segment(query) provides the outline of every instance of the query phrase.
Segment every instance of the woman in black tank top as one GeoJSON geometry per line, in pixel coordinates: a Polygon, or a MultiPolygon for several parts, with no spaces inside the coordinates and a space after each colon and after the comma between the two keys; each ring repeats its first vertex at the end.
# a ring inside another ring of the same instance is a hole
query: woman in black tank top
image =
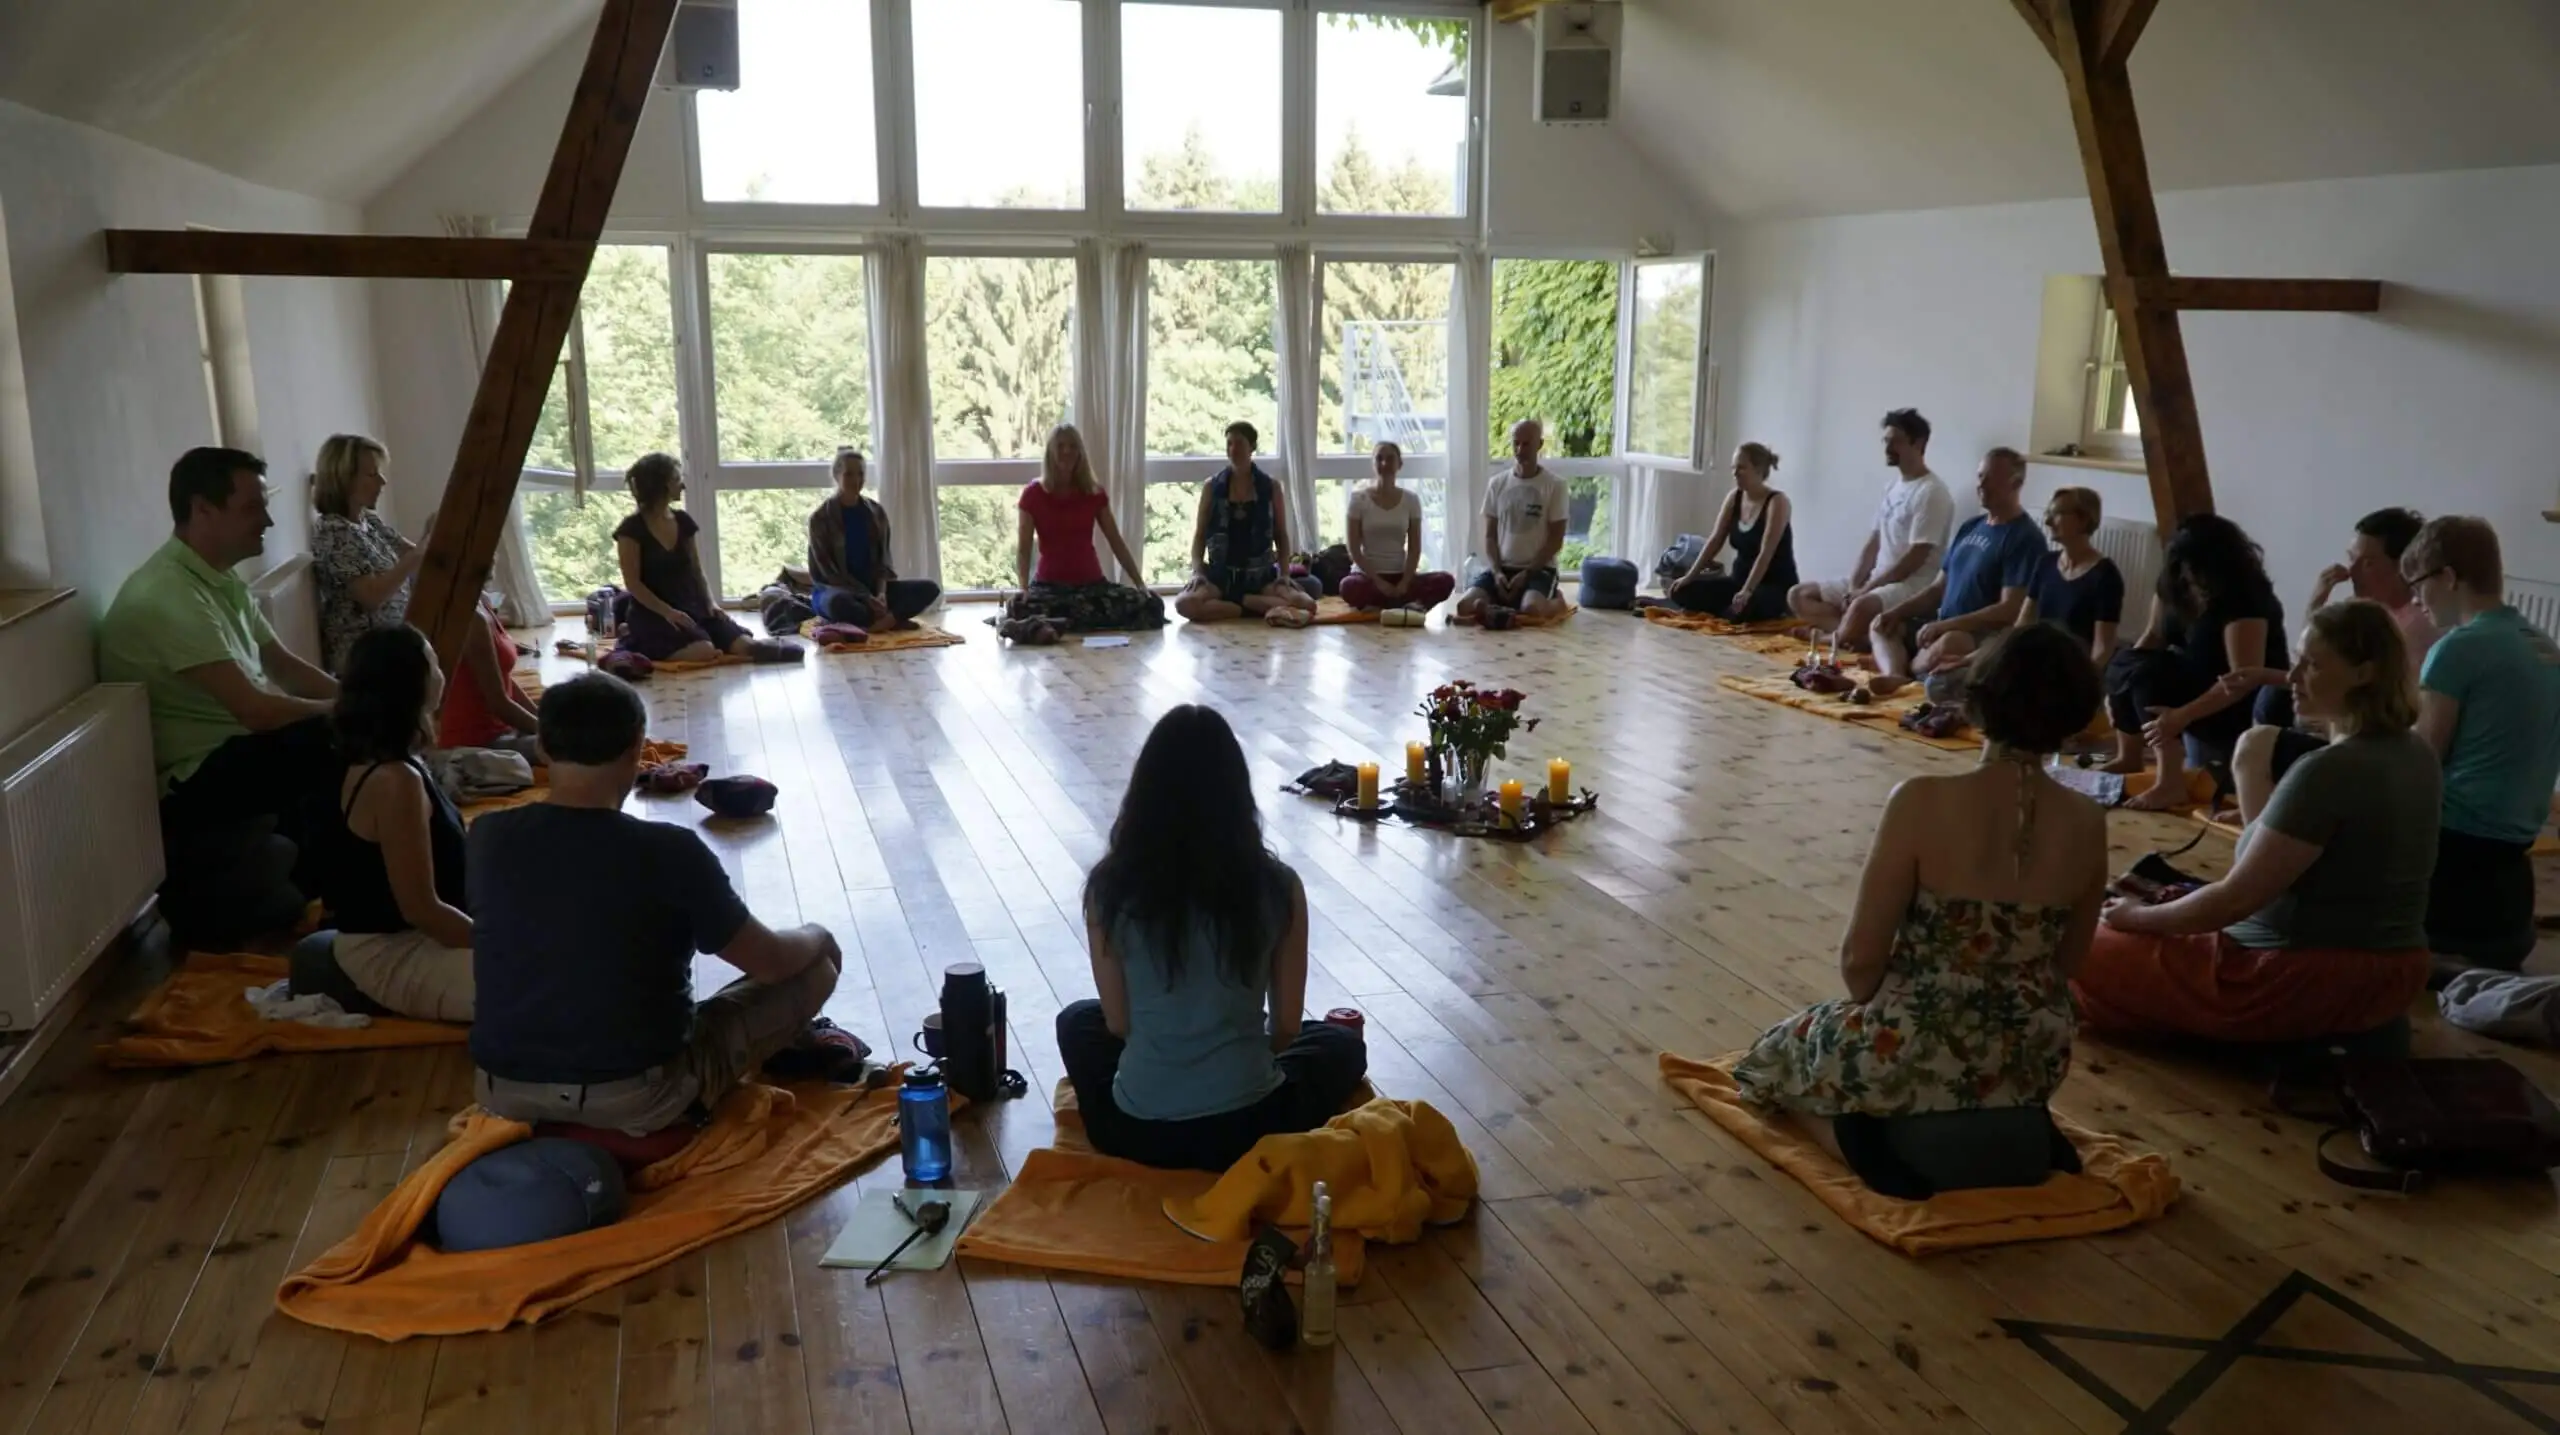
{"type": "Polygon", "coordinates": [[[1743,623],[1761,622],[1788,617],[1787,594],[1799,581],[1793,546],[1791,500],[1768,485],[1779,456],[1757,442],[1744,444],[1737,450],[1731,470],[1737,485],[1722,507],[1717,523],[1696,565],[1665,588],[1668,601],[1682,609],[1743,623]],[[1728,540],[1733,544],[1733,561],[1723,573],[1711,573],[1707,569],[1728,540]]]}
{"type": "Polygon", "coordinates": [[[406,626],[371,630],[358,639],[345,662],[332,728],[348,766],[309,828],[309,865],[337,936],[332,952],[345,978],[364,998],[395,1013],[435,1020],[470,1020],[472,1005],[472,925],[465,910],[464,833],[460,815],[418,758],[443,692],[443,677],[423,634],[406,626]]]}

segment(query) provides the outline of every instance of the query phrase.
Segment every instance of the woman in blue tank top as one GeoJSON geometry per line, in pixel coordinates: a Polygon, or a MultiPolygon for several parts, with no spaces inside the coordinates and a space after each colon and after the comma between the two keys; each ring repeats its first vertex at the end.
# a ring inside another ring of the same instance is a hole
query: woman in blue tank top
{"type": "Polygon", "coordinates": [[[1308,959],[1306,897],[1296,874],[1264,846],[1245,756],[1225,719],[1208,707],[1182,706],[1161,718],[1140,752],[1105,854],[1088,875],[1084,903],[1097,997],[1072,1003],[1057,1016],[1058,1047],[1090,1140],[1098,1151],[1162,1168],[1223,1171],[1265,1135],[1318,1128],[1341,1110],[1365,1077],[1365,1045],[1354,1029],[1302,1019],[1308,959]]]}

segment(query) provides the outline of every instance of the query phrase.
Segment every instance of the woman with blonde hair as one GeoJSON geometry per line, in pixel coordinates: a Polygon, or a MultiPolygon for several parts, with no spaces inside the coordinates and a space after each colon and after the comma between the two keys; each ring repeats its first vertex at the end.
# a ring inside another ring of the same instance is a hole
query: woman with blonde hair
{"type": "Polygon", "coordinates": [[[2028,601],[2017,619],[2021,624],[2040,621],[2059,625],[2085,645],[2095,666],[2104,671],[2117,647],[2125,590],[2121,570],[2092,542],[2103,514],[2101,495],[2087,487],[2058,487],[2046,506],[2043,527],[2056,545],[2028,592],[2028,601]]]}
{"type": "Polygon", "coordinates": [[[2299,1041],[2364,1033],[2403,1016],[2430,973],[2426,918],[2436,856],[2442,778],[2434,750],[2415,730],[2418,705],[2401,628],[2382,605],[2361,599],[2327,605],[2311,616],[2288,676],[2298,713],[2325,726],[2330,740],[2273,782],[2268,775],[2277,728],[2258,726],[2242,737],[2232,761],[2245,825],[2229,875],[2166,902],[2112,902],[2075,986],[2083,1020],[2100,1031],[2128,1035],[2186,1035],[2233,1042],[2299,1041]]]}
{"type": "Polygon", "coordinates": [[[1780,457],[1761,443],[1746,442],[1737,449],[1731,470],[1736,485],[1726,499],[1700,557],[1686,573],[1666,586],[1666,602],[1683,609],[1739,622],[1763,622],[1788,616],[1787,594],[1799,583],[1791,526],[1791,500],[1769,484],[1780,457]],[[1715,559],[1729,540],[1735,552],[1730,572],[1718,569],[1715,559]]]}
{"type": "Polygon", "coordinates": [[[386,485],[387,448],[379,441],[361,435],[337,434],[323,441],[309,480],[316,517],[311,536],[313,568],[318,589],[324,665],[332,674],[339,672],[355,640],[369,629],[404,624],[413,580],[424,555],[424,545],[405,538],[377,509],[386,485]]]}
{"type": "Polygon", "coordinates": [[[1079,631],[1158,628],[1165,622],[1163,598],[1142,588],[1107,580],[1093,541],[1097,528],[1124,572],[1134,576],[1144,571],[1126,543],[1094,471],[1079,429],[1070,423],[1054,428],[1045,447],[1041,477],[1024,488],[1018,500],[1016,575],[1022,591],[1008,603],[1008,636],[1037,641],[1041,632],[1079,631]]]}

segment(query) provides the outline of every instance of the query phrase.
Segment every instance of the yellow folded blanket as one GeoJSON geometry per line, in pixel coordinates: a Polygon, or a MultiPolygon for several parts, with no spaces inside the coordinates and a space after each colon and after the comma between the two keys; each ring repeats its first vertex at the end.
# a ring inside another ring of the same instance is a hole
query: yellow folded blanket
{"type": "Polygon", "coordinates": [[[730,1093],[704,1132],[683,1150],[635,1175],[625,1217],[611,1225],[552,1241],[481,1252],[445,1253],[416,1239],[445,1185],[471,1160],[530,1136],[530,1127],[473,1108],[456,1116],[451,1140],[371,1211],[356,1232],[283,1281],[275,1301],[280,1312],[309,1324],[394,1341],[414,1336],[458,1335],[541,1321],[593,1295],[711,1243],[774,1218],[844,1181],[897,1145],[895,1090],[871,1092],[817,1083],[785,1090],[750,1084],[730,1093]]]}
{"type": "Polygon", "coordinates": [[[1357,608],[1338,596],[1327,596],[1319,600],[1313,622],[1318,625],[1370,623],[1379,621],[1382,610],[1357,608]]]}
{"type": "Polygon", "coordinates": [[[1396,1244],[1414,1242],[1426,1226],[1448,1225],[1463,1219],[1477,1192],[1478,1169],[1447,1118],[1424,1102],[1381,1098],[1338,1115],[1317,1131],[1267,1136],[1202,1194],[1168,1198],[1163,1211],[1177,1225],[1202,1239],[1244,1241],[1262,1224],[1302,1229],[1312,1223],[1312,1183],[1324,1181],[1332,1198],[1333,1228],[1396,1244]]]}
{"type": "Polygon", "coordinates": [[[2081,1156],[2082,1174],[2053,1174],[2041,1186],[1950,1191],[1921,1202],[1902,1201],[1875,1192],[1789,1122],[1769,1117],[1742,1100],[1729,1073],[1736,1057],[1698,1063],[1666,1052],[1658,1060],[1665,1081],[1731,1134],[1802,1184],[1850,1225],[1888,1247],[1912,1256],[1985,1246],[2094,1234],[2156,1219],[2176,1200],[2180,1183],[2162,1155],[2131,1152],[2123,1143],[2055,1116],[2055,1123],[2081,1156]]]}
{"type": "Polygon", "coordinates": [[[654,675],[681,675],[723,667],[750,664],[754,659],[740,654],[724,653],[707,660],[692,661],[682,660],[652,660],[650,672],[654,675]]]}
{"type": "Polygon", "coordinates": [[[191,1067],[237,1061],[270,1052],[300,1053],[451,1044],[467,1041],[468,1026],[395,1017],[375,1017],[365,1027],[324,1027],[261,1018],[244,997],[244,991],[286,979],[291,971],[287,958],[243,953],[217,954],[190,953],[178,972],[147,995],[126,1021],[128,1033],[98,1048],[104,1064],[116,1068],[191,1067]]]}
{"type": "Polygon", "coordinates": [[[1850,701],[1847,696],[1818,694],[1796,686],[1788,676],[1746,677],[1727,675],[1718,678],[1721,685],[1734,691],[1827,718],[1857,723],[1875,730],[1947,750],[1972,751],[1980,747],[1980,738],[1969,731],[1948,737],[1932,737],[1900,727],[1900,717],[1924,704],[1925,695],[1917,683],[1891,696],[1861,704],[1850,701]]]}
{"type": "MultiPolygon", "coordinates": [[[[1513,623],[1514,628],[1545,628],[1562,624],[1579,612],[1579,604],[1568,602],[1563,608],[1547,616],[1534,618],[1524,611],[1516,614],[1513,623]]],[[[1454,620],[1462,621],[1471,626],[1480,626],[1480,619],[1454,620]]]]}
{"type": "MultiPolygon", "coordinates": [[[[1244,1239],[1209,1241],[1191,1235],[1165,1216],[1169,1203],[1204,1197],[1221,1179],[1211,1173],[1166,1171],[1080,1149],[1045,1147],[1030,1152],[1003,1193],[980,1211],[956,1247],[964,1255],[1044,1269],[1191,1285],[1232,1286],[1240,1279],[1249,1242],[1244,1239]]],[[[1334,1243],[1340,1281],[1356,1285],[1365,1267],[1364,1242],[1356,1231],[1343,1230],[1334,1243]]],[[[1306,1235],[1303,1225],[1290,1233],[1300,1240],[1306,1235]]]]}
{"type": "MultiPolygon", "coordinates": [[[[870,633],[866,641],[861,643],[829,643],[822,645],[822,651],[831,655],[863,654],[934,648],[963,644],[966,640],[963,635],[928,624],[919,623],[915,628],[870,633]]],[[[800,629],[800,636],[814,640],[814,632],[823,620],[805,620],[800,629]]]]}
{"type": "Polygon", "coordinates": [[[1782,634],[1788,629],[1803,626],[1803,619],[1789,618],[1740,623],[1711,614],[1690,612],[1676,607],[1654,606],[1643,610],[1645,620],[1656,625],[1728,638],[1782,634]]]}

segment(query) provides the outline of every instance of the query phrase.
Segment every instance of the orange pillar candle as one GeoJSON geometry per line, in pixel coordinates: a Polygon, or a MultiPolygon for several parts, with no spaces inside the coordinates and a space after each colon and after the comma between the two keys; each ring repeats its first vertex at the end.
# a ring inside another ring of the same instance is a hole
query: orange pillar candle
{"type": "Polygon", "coordinates": [[[1505,779],[1499,786],[1499,809],[1505,826],[1519,826],[1523,803],[1523,785],[1518,779],[1505,779]]]}
{"type": "Polygon", "coordinates": [[[1424,784],[1426,773],[1426,749],[1424,744],[1418,741],[1410,741],[1405,745],[1406,779],[1412,786],[1419,788],[1424,784]]]}
{"type": "Polygon", "coordinates": [[[1365,811],[1378,807],[1380,770],[1377,762],[1364,762],[1357,765],[1357,806],[1365,811]]]}
{"type": "Polygon", "coordinates": [[[1571,767],[1568,761],[1560,757],[1551,759],[1547,766],[1547,785],[1549,802],[1561,806],[1570,800],[1571,786],[1571,767]]]}

